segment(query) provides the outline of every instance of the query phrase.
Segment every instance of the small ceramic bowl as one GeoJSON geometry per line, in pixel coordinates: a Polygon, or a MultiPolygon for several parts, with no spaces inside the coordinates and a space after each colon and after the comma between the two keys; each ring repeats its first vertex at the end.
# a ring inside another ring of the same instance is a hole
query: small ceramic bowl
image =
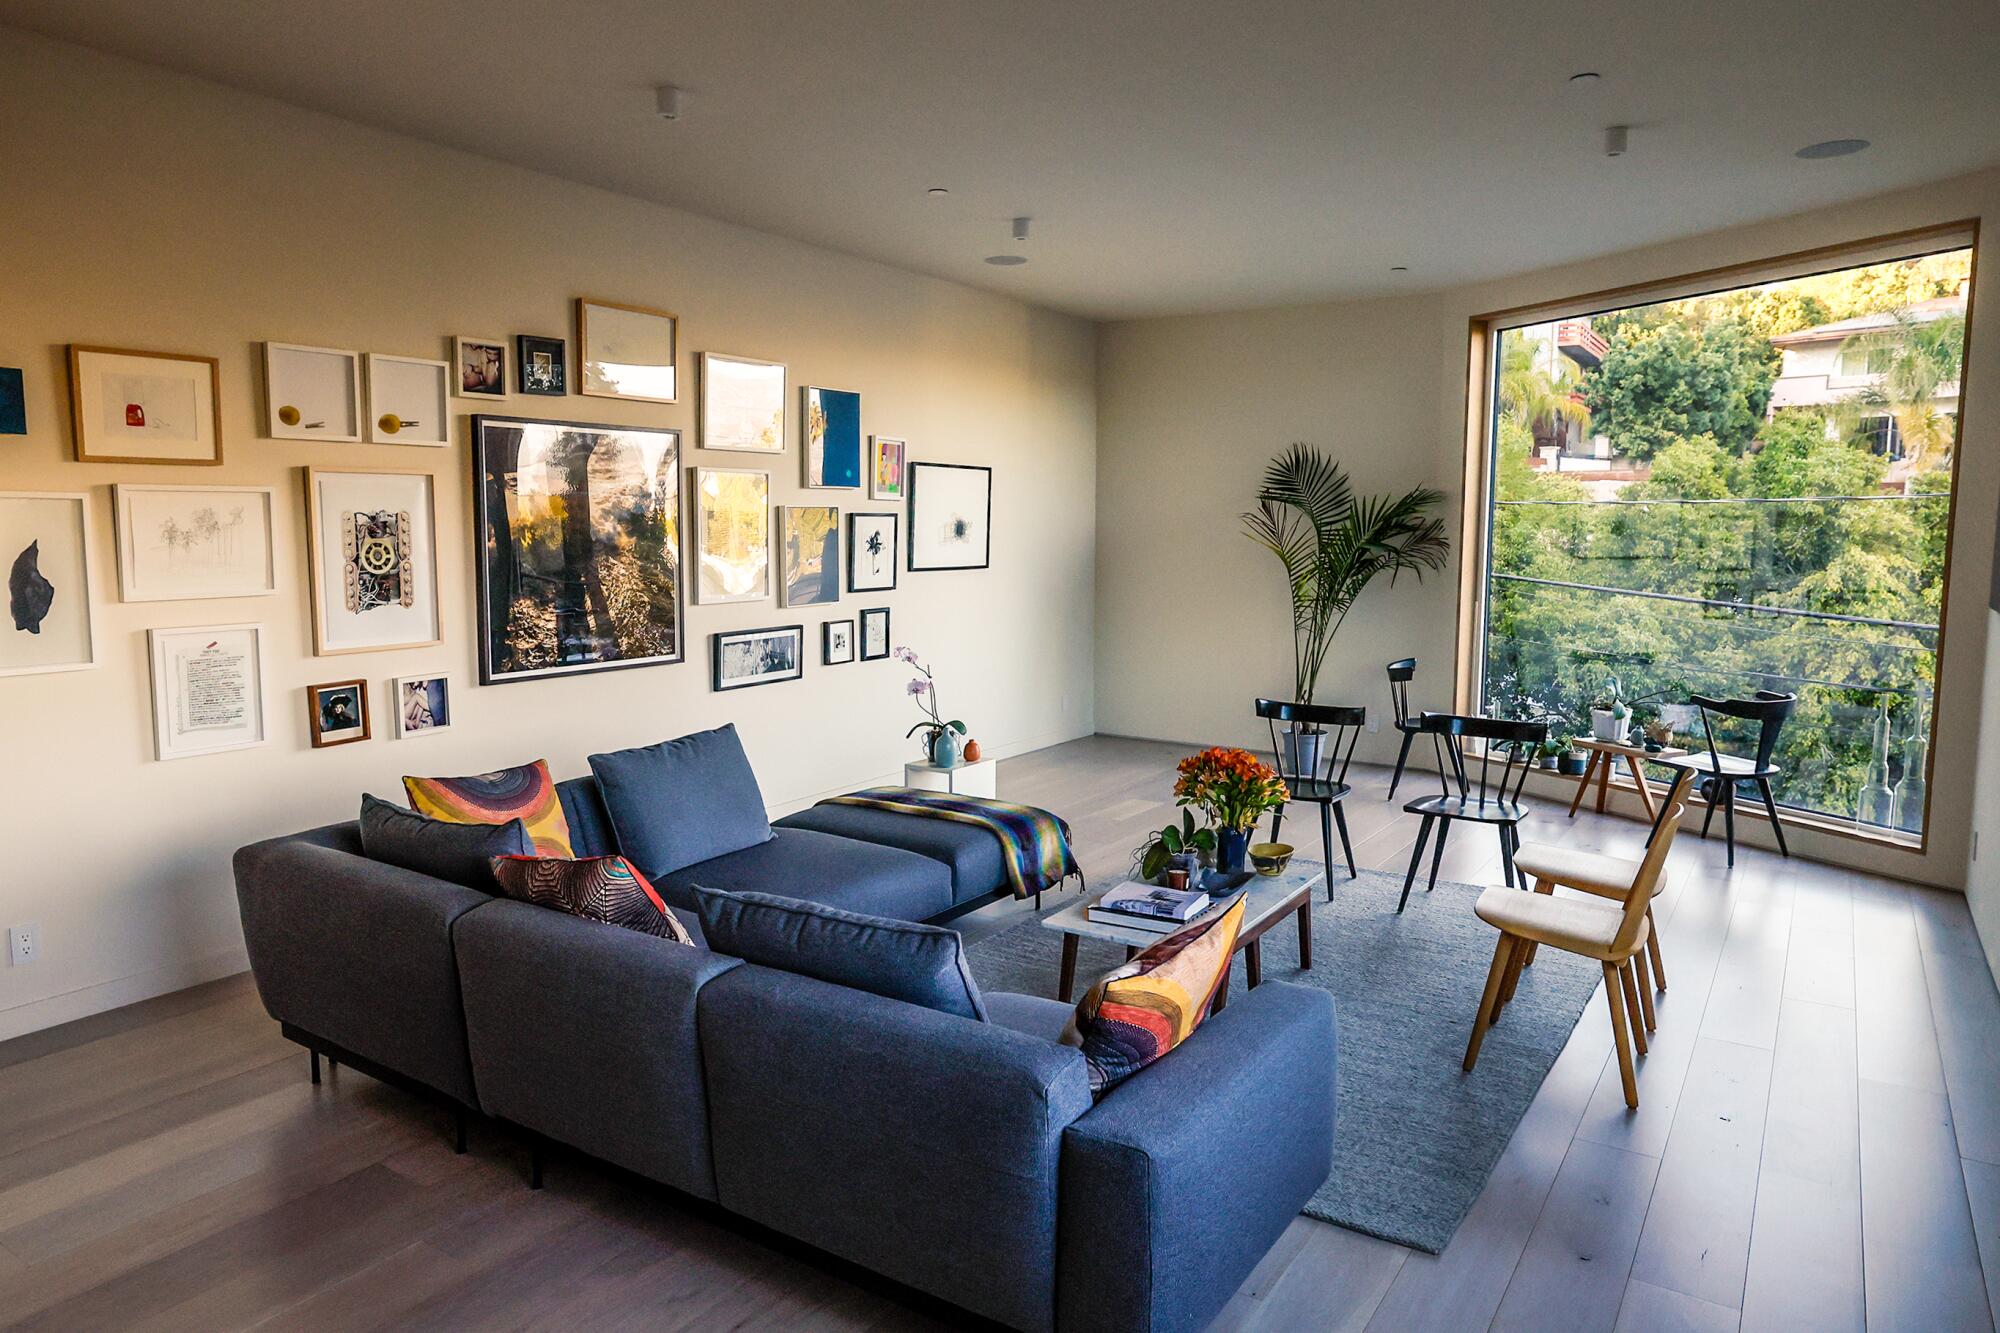
{"type": "Polygon", "coordinates": [[[1282,843],[1259,843],[1248,847],[1248,856],[1258,874],[1266,876],[1277,876],[1286,868],[1295,850],[1291,845],[1282,843]]]}

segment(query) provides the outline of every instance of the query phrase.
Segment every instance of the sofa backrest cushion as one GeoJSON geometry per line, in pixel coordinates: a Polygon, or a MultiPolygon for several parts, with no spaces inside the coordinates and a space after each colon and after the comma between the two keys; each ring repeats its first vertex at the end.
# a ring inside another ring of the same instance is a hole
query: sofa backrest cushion
{"type": "Polygon", "coordinates": [[[694,894],[708,948],[757,964],[983,1022],[987,1018],[983,999],[966,963],[959,934],[945,928],[851,912],[814,903],[753,892],[733,892],[696,886],[694,894]]]}
{"type": "Polygon", "coordinates": [[[370,859],[490,893],[498,891],[490,862],[493,857],[532,855],[534,847],[523,822],[517,818],[502,824],[462,824],[433,819],[370,795],[363,795],[358,827],[363,854],[370,859]]]}
{"type": "Polygon", "coordinates": [[[622,854],[654,881],[690,865],[768,841],[772,835],[761,792],[733,724],[649,746],[590,756],[589,760],[622,854]]]}
{"type": "Polygon", "coordinates": [[[619,851],[595,778],[587,775],[556,783],[557,795],[570,829],[573,856],[581,858],[613,854],[619,851]]]}

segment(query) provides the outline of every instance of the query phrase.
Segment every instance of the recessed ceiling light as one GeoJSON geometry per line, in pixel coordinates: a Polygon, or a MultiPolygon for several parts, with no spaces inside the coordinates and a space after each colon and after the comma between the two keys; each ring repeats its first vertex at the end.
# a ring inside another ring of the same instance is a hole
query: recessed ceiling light
{"type": "Polygon", "coordinates": [[[950,190],[945,187],[930,187],[926,192],[929,197],[934,198],[940,198],[950,195],[950,190]]]}
{"type": "Polygon", "coordinates": [[[987,255],[984,262],[990,265],[999,266],[1017,266],[1026,264],[1028,260],[1025,256],[1008,254],[987,255]]]}
{"type": "Polygon", "coordinates": [[[1593,84],[1601,81],[1601,75],[1595,71],[1582,71],[1569,76],[1568,82],[1573,85],[1584,85],[1593,84]]]}
{"type": "Polygon", "coordinates": [[[1795,157],[1807,160],[1818,160],[1846,156],[1861,152],[1870,146],[1870,141],[1857,138],[1848,138],[1823,141],[1805,146],[1796,151],[1795,157]]]}

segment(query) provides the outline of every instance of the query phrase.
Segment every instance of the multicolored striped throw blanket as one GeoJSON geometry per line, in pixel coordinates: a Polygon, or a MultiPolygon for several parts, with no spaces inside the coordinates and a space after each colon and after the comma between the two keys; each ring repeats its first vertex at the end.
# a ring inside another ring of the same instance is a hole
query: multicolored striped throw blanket
{"type": "Polygon", "coordinates": [[[1063,884],[1073,875],[1082,889],[1083,877],[1069,846],[1069,826],[1047,810],[987,799],[905,787],[880,787],[822,800],[820,804],[851,805],[917,816],[951,820],[984,828],[999,840],[1009,881],[1016,898],[1027,898],[1063,884]]]}

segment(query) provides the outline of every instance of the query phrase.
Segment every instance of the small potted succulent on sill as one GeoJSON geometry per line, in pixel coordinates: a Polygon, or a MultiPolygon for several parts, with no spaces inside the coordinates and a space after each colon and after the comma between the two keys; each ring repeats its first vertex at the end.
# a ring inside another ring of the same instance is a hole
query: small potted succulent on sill
{"type": "Polygon", "coordinates": [[[1223,874],[1236,875],[1244,870],[1250,831],[1265,812],[1285,806],[1290,791],[1275,770],[1242,749],[1215,747],[1179,761],[1175,794],[1178,805],[1198,807],[1207,814],[1216,832],[1216,869],[1223,874]]]}
{"type": "Polygon", "coordinates": [[[1589,764],[1588,752],[1574,748],[1569,748],[1559,757],[1557,765],[1558,772],[1565,776],[1580,777],[1587,771],[1589,764]]]}
{"type": "Polygon", "coordinates": [[[1168,870],[1179,870],[1185,873],[1190,884],[1195,883],[1203,856],[1212,854],[1216,846],[1215,830],[1205,826],[1197,827],[1192,809],[1184,809],[1180,825],[1170,824],[1150,835],[1136,852],[1138,879],[1149,882],[1164,883],[1168,870]]]}
{"type": "Polygon", "coordinates": [[[921,743],[925,760],[941,768],[956,768],[963,756],[960,739],[968,731],[962,720],[944,720],[938,706],[934,675],[908,647],[899,647],[894,650],[894,657],[912,667],[921,674],[907,682],[906,693],[915,700],[927,717],[906,731],[906,738],[922,733],[921,743]]]}
{"type": "Polygon", "coordinates": [[[1622,684],[1616,676],[1608,679],[1605,693],[1590,709],[1592,735],[1597,739],[1623,743],[1629,734],[1631,722],[1631,708],[1622,698],[1622,684]]]}

